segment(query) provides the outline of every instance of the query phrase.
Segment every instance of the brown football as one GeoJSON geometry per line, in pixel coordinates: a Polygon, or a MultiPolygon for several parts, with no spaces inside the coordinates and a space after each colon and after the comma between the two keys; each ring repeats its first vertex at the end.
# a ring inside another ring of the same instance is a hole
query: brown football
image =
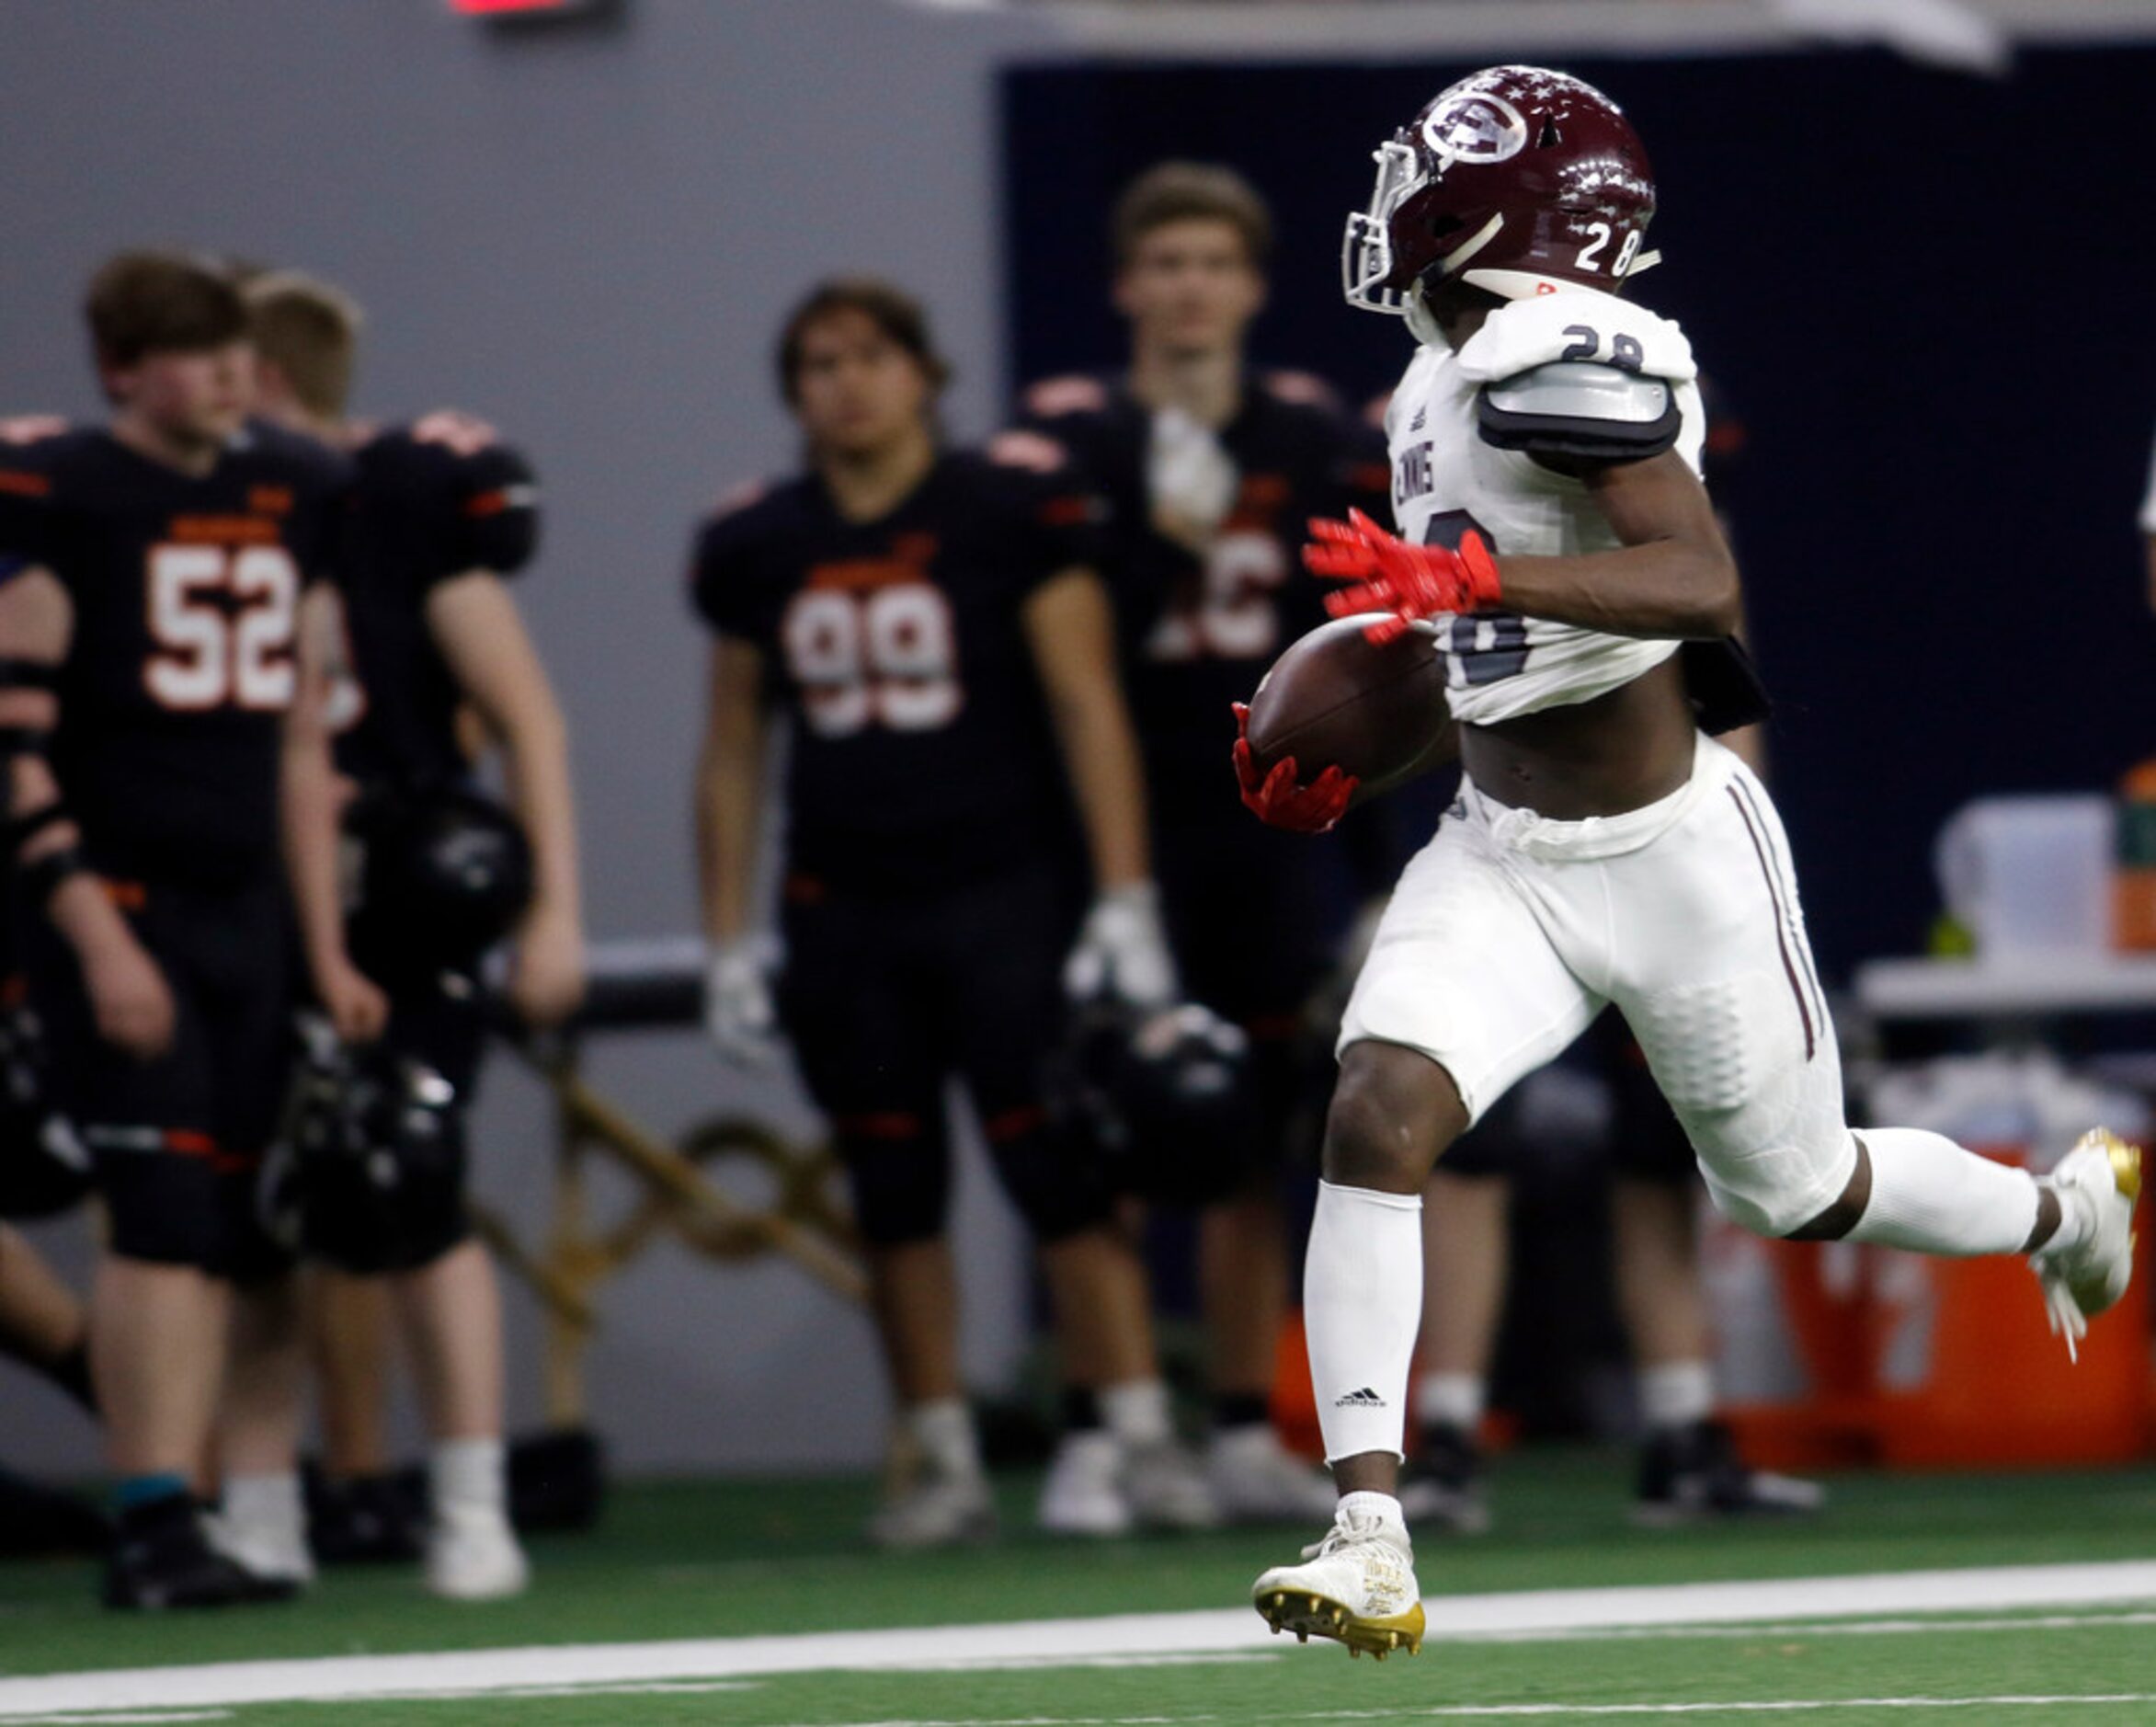
{"type": "Polygon", "coordinates": [[[1331,765],[1361,781],[1365,790],[1377,789],[1419,764],[1450,728],[1443,661],[1427,633],[1413,630],[1384,645],[1371,645],[1362,632],[1373,617],[1352,617],[1329,622],[1292,643],[1268,672],[1251,699],[1247,735],[1261,772],[1289,755],[1297,762],[1297,777],[1306,783],[1331,765]]]}

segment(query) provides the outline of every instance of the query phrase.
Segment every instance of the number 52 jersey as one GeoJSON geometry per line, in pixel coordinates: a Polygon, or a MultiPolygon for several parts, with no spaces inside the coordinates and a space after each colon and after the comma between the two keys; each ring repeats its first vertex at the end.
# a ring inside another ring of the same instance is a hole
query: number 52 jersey
{"type": "Polygon", "coordinates": [[[327,570],[342,524],[345,463],[314,442],[258,424],[248,427],[203,477],[186,475],[139,454],[102,429],[38,430],[13,440],[0,429],[0,562],[48,568],[65,589],[73,608],[73,635],[57,687],[61,711],[50,757],[94,868],[116,875],[222,886],[257,877],[279,867],[279,772],[281,718],[295,695],[297,607],[303,586],[327,570]]]}
{"type": "Polygon", "coordinates": [[[861,523],[844,519],[813,473],[732,500],[702,527],[690,574],[695,607],[715,630],[762,649],[767,688],[793,721],[786,793],[789,864],[794,874],[849,887],[903,891],[991,873],[1061,842],[1070,832],[1069,801],[1022,617],[1028,597],[1060,571],[1095,565],[1090,541],[1098,506],[1049,439],[1017,431],[993,440],[986,452],[945,452],[918,487],[885,516],[861,523]]]}

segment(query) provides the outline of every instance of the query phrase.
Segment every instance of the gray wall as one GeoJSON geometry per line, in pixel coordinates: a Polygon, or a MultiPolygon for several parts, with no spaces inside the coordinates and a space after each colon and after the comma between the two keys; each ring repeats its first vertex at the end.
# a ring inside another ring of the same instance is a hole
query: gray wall
{"type": "MultiPolygon", "coordinates": [[[[594,933],[630,936],[693,927],[687,783],[701,705],[702,640],[683,604],[682,561],[690,522],[729,483],[786,462],[792,440],[770,388],[768,341],[786,303],[821,271],[873,267],[926,295],[959,367],[950,418],[962,434],[984,429],[1001,392],[991,65],[1040,35],[1032,21],[911,13],[878,0],[629,0],[625,29],[505,38],[420,0],[4,0],[0,33],[0,413],[97,411],[74,308],[86,273],[114,247],[166,240],[314,269],[350,287],[372,317],[358,406],[391,417],[449,402],[485,413],[530,451],[548,487],[547,548],[521,597],[572,718],[594,933]]],[[[776,1465],[866,1459],[876,1450],[882,1400],[864,1321],[778,1265],[713,1269],[669,1246],[610,1290],[591,1378],[596,1412],[628,1463],[776,1465]]],[[[600,1083],[662,1130],[736,1102],[799,1108],[783,1087],[752,1097],[690,1035],[605,1042],[592,1062],[600,1083]]],[[[497,1061],[482,1122],[482,1191],[530,1225],[545,1215],[544,1115],[534,1086],[497,1061]]],[[[1016,1342],[1015,1243],[975,1169],[968,1185],[970,1356],[980,1377],[999,1373],[1016,1342]]],[[[86,1467],[87,1429],[22,1374],[0,1368],[0,1456],[45,1467],[86,1467]]],[[[519,1417],[537,1411],[530,1304],[514,1297],[519,1417]]],[[[85,1264],[77,1228],[40,1232],[71,1270],[85,1264]]]]}

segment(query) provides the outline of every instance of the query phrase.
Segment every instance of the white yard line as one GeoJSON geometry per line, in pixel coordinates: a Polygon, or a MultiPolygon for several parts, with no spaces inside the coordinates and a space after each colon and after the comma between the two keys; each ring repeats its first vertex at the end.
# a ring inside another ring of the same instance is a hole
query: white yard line
{"type": "MultiPolygon", "coordinates": [[[[1208,1611],[776,1636],[213,1664],[0,1679],[0,1721],[89,1710],[174,1710],[282,1701],[498,1693],[553,1686],[590,1687],[849,1670],[899,1671],[967,1663],[1175,1656],[1279,1648],[1248,1607],[1208,1611]]],[[[1431,1635],[1437,1639],[1580,1630],[2030,1609],[2106,1602],[2156,1602],[2156,1561],[2020,1567],[1625,1588],[1540,1591],[1427,1599],[1431,1635]]]]}
{"type": "Polygon", "coordinates": [[[6,1717],[11,1727],[174,1727],[177,1724],[227,1721],[233,1718],[228,1710],[171,1712],[74,1713],[6,1717]]]}
{"type": "MultiPolygon", "coordinates": [[[[1777,1714],[1819,1713],[1860,1710],[1945,1710],[2004,1707],[2027,1708],[2121,1707],[2156,1704],[2156,1692],[2093,1696],[2061,1695],[2008,1695],[1964,1698],[1908,1697],[1788,1700],[1698,1701],[1671,1703],[1585,1704],[1450,1705],[1362,1710],[1335,1710],[1269,1717],[1273,1721],[1368,1722],[1443,1720],[1576,1720],[1716,1714],[1777,1714]]],[[[1032,1716],[1002,1720],[906,1718],[840,1723],[835,1727],[1179,1727],[1219,1719],[1209,1715],[1067,1717],[1032,1716]]]]}
{"type": "Polygon", "coordinates": [[[1493,1631],[1458,1636],[1451,1641],[1491,1643],[1701,1640],[1863,1636],[2133,1628],[2156,1626],[2156,1611],[2084,1613],[2005,1618],[1806,1620],[1716,1625],[1586,1628],[1575,1630],[1493,1631]]]}

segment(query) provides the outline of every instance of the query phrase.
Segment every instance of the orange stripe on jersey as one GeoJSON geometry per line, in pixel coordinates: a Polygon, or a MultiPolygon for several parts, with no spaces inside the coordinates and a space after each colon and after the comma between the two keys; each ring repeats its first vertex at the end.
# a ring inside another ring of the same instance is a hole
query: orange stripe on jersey
{"type": "Polygon", "coordinates": [[[186,543],[244,544],[279,543],[280,535],[278,523],[258,517],[240,516],[178,516],[172,519],[166,539],[186,543]]]}
{"type": "Polygon", "coordinates": [[[0,492],[17,496],[40,498],[49,496],[52,490],[52,483],[49,476],[29,472],[0,470],[0,492]]]}
{"type": "Polygon", "coordinates": [[[287,515],[293,507],[294,498],[291,487],[278,486],[262,486],[250,488],[247,506],[251,511],[266,515],[287,515]]]}
{"type": "Polygon", "coordinates": [[[886,1111],[834,1116],[834,1125],[840,1133],[873,1139],[897,1140],[917,1138],[921,1132],[924,1125],[921,1116],[909,1112],[886,1111]]]}
{"type": "Polygon", "coordinates": [[[477,495],[466,500],[462,507],[464,514],[476,518],[484,518],[502,513],[510,508],[510,500],[507,490],[497,489],[493,491],[477,495]]]}
{"type": "Polygon", "coordinates": [[[1040,519],[1044,525],[1055,527],[1082,524],[1090,519],[1092,512],[1091,501],[1082,497],[1061,497],[1049,499],[1041,509],[1040,519]]]}
{"type": "Polygon", "coordinates": [[[214,1159],[219,1153],[219,1147],[211,1136],[195,1130],[165,1129],[162,1138],[166,1149],[182,1155],[214,1159]]]}
{"type": "Polygon", "coordinates": [[[162,1136],[165,1149],[176,1154],[205,1160],[216,1174],[243,1174],[255,1168],[260,1161],[257,1155],[234,1151],[219,1144],[211,1136],[196,1130],[166,1129],[162,1136]]]}
{"type": "Polygon", "coordinates": [[[923,578],[918,565],[890,559],[854,559],[815,565],[808,571],[806,584],[809,588],[851,590],[871,589],[889,586],[918,584],[923,578]]]}
{"type": "Polygon", "coordinates": [[[982,1124],[983,1136],[992,1144],[1003,1144],[1037,1128],[1045,1123],[1047,1116],[1045,1109],[1039,1105],[1024,1105],[1003,1111],[985,1119],[982,1124]]]}

